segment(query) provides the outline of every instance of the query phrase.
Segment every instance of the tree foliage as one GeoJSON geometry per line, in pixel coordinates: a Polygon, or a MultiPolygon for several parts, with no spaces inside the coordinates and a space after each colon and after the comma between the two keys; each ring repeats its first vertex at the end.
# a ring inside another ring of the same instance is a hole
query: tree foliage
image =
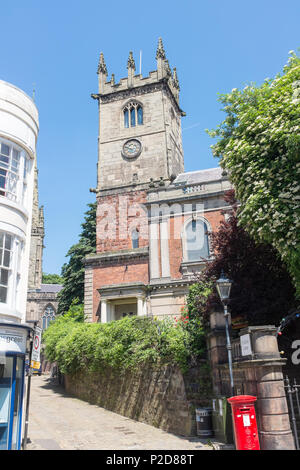
{"type": "Polygon", "coordinates": [[[222,270],[233,282],[230,297],[230,309],[232,318],[243,317],[252,325],[273,324],[278,324],[290,309],[294,308],[296,304],[294,287],[291,279],[278,253],[272,246],[257,242],[238,223],[238,205],[235,199],[233,190],[225,192],[225,201],[230,204],[227,215],[227,219],[221,222],[218,231],[210,234],[211,243],[215,256],[213,260],[207,262],[204,271],[200,274],[196,283],[191,287],[187,300],[187,307],[190,312],[202,316],[206,325],[209,319],[209,313],[213,310],[221,307],[218,295],[215,288],[215,281],[220,277],[222,270]]]}
{"type": "Polygon", "coordinates": [[[58,295],[59,302],[58,309],[58,313],[64,313],[68,311],[72,303],[82,304],[84,299],[84,266],[83,262],[86,255],[96,251],[96,202],[88,204],[89,209],[85,212],[85,220],[83,224],[81,224],[82,230],[78,243],[71,246],[66,256],[69,257],[69,261],[63,265],[61,273],[63,280],[63,288],[58,295]]]}
{"type": "Polygon", "coordinates": [[[229,93],[220,95],[219,101],[224,105],[223,109],[227,115],[225,119],[216,130],[209,132],[211,136],[219,138],[218,142],[212,146],[214,155],[220,158],[220,165],[228,171],[230,179],[236,190],[236,195],[241,204],[238,216],[239,221],[254,239],[270,244],[278,251],[292,277],[299,298],[300,296],[300,134],[300,58],[292,50],[289,60],[282,73],[273,79],[266,79],[261,86],[249,85],[242,90],[234,89],[229,93]]]}
{"type": "Polygon", "coordinates": [[[63,284],[63,278],[57,274],[53,274],[43,273],[42,278],[42,283],[47,284],[63,284]]]}
{"type": "MultiPolygon", "coordinates": [[[[81,370],[100,373],[111,368],[121,372],[126,370],[139,368],[147,364],[171,364],[178,365],[183,372],[187,370],[189,362],[196,354],[198,358],[203,353],[203,349],[195,351],[195,339],[184,323],[176,324],[174,319],[157,320],[153,318],[128,317],[108,323],[83,323],[76,313],[73,305],[73,311],[59,317],[51,323],[43,335],[46,357],[52,362],[56,361],[62,373],[71,374],[81,370]]],[[[195,335],[203,337],[203,330],[194,331],[195,335]]]]}

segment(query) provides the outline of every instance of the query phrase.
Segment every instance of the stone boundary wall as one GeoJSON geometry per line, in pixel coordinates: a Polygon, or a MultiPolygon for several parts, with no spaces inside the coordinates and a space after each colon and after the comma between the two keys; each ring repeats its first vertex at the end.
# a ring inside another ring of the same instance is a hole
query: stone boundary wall
{"type": "Polygon", "coordinates": [[[205,362],[191,369],[184,376],[178,367],[167,365],[156,368],[146,367],[134,372],[120,373],[114,370],[107,370],[101,374],[82,372],[72,375],[65,376],[64,383],[67,392],[90,403],[127,417],[159,428],[169,432],[187,437],[196,435],[196,429],[195,408],[203,406],[209,406],[211,393],[210,380],[210,374],[205,362]]]}

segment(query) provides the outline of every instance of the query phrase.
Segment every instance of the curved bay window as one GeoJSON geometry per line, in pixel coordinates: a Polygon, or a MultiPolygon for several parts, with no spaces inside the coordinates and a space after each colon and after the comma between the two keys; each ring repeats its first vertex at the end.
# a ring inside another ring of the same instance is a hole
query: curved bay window
{"type": "Polygon", "coordinates": [[[29,158],[25,151],[8,141],[0,139],[0,196],[3,196],[15,202],[24,202],[24,193],[26,190],[26,186],[27,174],[30,169],[30,165],[29,158]]]}
{"type": "Polygon", "coordinates": [[[4,232],[0,232],[0,302],[7,303],[8,290],[9,278],[11,268],[12,248],[12,236],[4,232]]]}
{"type": "Polygon", "coordinates": [[[133,101],[131,101],[123,108],[124,122],[124,126],[125,128],[134,127],[137,125],[142,125],[143,123],[143,110],[142,106],[138,103],[133,101]]]}
{"type": "Polygon", "coordinates": [[[185,227],[185,231],[186,261],[197,261],[203,259],[207,259],[209,256],[209,251],[208,228],[206,222],[200,219],[190,221],[185,227]]]}
{"type": "Polygon", "coordinates": [[[55,312],[54,308],[50,305],[49,304],[46,308],[42,317],[42,326],[43,330],[47,329],[51,321],[55,320],[55,312]]]}

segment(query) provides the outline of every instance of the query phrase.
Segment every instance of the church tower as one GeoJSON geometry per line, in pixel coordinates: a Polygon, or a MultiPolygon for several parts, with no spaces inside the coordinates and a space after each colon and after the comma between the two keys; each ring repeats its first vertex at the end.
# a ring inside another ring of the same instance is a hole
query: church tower
{"type": "Polygon", "coordinates": [[[160,37],[156,53],[157,68],[146,77],[136,74],[136,64],[131,51],[127,61],[127,76],[116,83],[114,75],[108,80],[107,66],[101,52],[98,67],[98,93],[91,96],[98,101],[99,119],[97,186],[93,191],[97,197],[96,236],[96,252],[85,257],[85,296],[84,305],[86,322],[107,322],[118,320],[127,315],[149,316],[179,315],[185,303],[189,285],[211,255],[208,237],[208,232],[216,230],[224,216],[222,212],[225,206],[223,194],[231,186],[223,177],[219,168],[184,173],[184,164],[181,128],[181,117],[185,115],[179,104],[179,85],[176,68],[172,72],[160,37]]]}
{"type": "Polygon", "coordinates": [[[38,172],[36,159],[35,158],[34,171],[34,182],[33,199],[32,222],[31,235],[30,254],[29,265],[28,288],[30,290],[34,290],[41,289],[42,277],[42,265],[44,234],[45,236],[44,225],[44,211],[43,206],[39,207],[38,188],[38,172]]]}
{"type": "Polygon", "coordinates": [[[85,266],[85,314],[88,321],[100,321],[104,322],[121,317],[128,313],[143,315],[147,311],[146,304],[147,286],[149,282],[149,251],[147,201],[147,191],[153,186],[168,186],[184,169],[181,127],[181,117],[185,115],[179,104],[179,84],[176,69],[171,70],[161,38],[159,38],[156,54],[157,68],[146,77],[136,73],[136,66],[133,53],[129,52],[127,63],[127,76],[116,83],[114,73],[108,81],[108,73],[103,54],[101,52],[97,71],[98,77],[98,92],[91,97],[98,101],[99,123],[97,176],[97,188],[90,190],[96,193],[97,201],[97,232],[96,255],[87,256],[85,266]],[[147,229],[147,233],[143,232],[142,227],[147,229]]]}
{"type": "Polygon", "coordinates": [[[127,77],[121,79],[119,83],[115,83],[114,73],[109,82],[107,69],[104,59],[103,53],[101,53],[97,72],[98,76],[98,94],[92,94],[93,98],[98,100],[99,106],[98,172],[97,183],[97,191],[102,191],[107,189],[128,187],[134,184],[136,188],[142,187],[152,179],[166,182],[175,177],[184,170],[183,154],[181,130],[181,118],[184,114],[179,105],[179,85],[176,69],[171,70],[160,37],[156,54],[157,70],[150,72],[148,78],[136,73],[136,67],[132,52],[129,53],[127,64],[127,77]]]}

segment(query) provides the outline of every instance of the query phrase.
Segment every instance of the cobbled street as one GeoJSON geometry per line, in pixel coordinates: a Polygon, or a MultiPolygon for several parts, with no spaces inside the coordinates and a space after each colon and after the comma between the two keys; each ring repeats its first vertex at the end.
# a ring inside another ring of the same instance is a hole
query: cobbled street
{"type": "Polygon", "coordinates": [[[197,437],[187,438],[179,437],[143,423],[132,420],[68,395],[55,379],[51,379],[49,375],[33,376],[31,380],[30,406],[28,436],[30,440],[27,445],[27,450],[213,450],[213,447],[197,437]]]}

